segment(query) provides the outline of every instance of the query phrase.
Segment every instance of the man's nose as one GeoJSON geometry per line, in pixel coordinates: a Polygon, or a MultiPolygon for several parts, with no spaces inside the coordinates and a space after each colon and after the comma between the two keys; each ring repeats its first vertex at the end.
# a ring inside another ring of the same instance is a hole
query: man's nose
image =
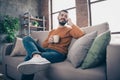
{"type": "Polygon", "coordinates": [[[63,16],[61,17],[64,19],[67,17],[63,16]]]}

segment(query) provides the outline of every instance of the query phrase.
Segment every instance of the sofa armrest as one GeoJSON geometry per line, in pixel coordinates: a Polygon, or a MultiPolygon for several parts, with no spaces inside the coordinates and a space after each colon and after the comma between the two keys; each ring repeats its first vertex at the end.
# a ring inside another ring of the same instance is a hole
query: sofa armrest
{"type": "Polygon", "coordinates": [[[10,55],[12,51],[13,45],[13,43],[8,43],[4,44],[2,52],[2,57],[7,56],[5,55],[10,55]]]}
{"type": "Polygon", "coordinates": [[[115,43],[117,44],[113,43],[110,43],[107,48],[107,80],[120,80],[120,43],[115,43]]]}

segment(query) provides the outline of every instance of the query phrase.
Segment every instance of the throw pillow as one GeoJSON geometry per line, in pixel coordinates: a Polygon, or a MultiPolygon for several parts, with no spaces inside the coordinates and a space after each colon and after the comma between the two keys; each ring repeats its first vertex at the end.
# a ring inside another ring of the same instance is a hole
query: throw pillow
{"type": "Polygon", "coordinates": [[[17,36],[15,43],[14,42],[14,47],[12,52],[10,56],[22,56],[26,55],[26,50],[25,50],[22,42],[22,38],[18,38],[17,36]]]}
{"type": "Polygon", "coordinates": [[[84,61],[81,66],[82,69],[91,68],[99,65],[103,63],[104,61],[105,63],[106,55],[106,48],[109,43],[110,39],[110,31],[105,31],[107,32],[101,33],[101,34],[97,36],[92,45],[89,51],[88,52],[88,53],[85,59],[84,60],[84,61]]]}
{"type": "Polygon", "coordinates": [[[79,67],[84,59],[86,55],[87,54],[90,47],[91,47],[92,43],[97,35],[97,31],[93,31],[95,32],[92,32],[88,34],[87,34],[80,38],[75,41],[70,49],[68,53],[68,59],[72,64],[74,67],[79,67]]]}

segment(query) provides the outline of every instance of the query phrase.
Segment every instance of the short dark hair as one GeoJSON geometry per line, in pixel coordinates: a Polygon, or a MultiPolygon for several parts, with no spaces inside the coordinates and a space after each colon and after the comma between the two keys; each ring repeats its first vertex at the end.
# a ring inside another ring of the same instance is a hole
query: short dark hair
{"type": "Polygon", "coordinates": [[[68,11],[66,10],[62,10],[58,13],[64,12],[68,13],[68,11]]]}

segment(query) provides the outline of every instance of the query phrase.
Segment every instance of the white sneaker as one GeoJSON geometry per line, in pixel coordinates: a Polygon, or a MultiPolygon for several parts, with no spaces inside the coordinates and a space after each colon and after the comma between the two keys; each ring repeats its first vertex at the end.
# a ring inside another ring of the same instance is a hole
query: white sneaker
{"type": "Polygon", "coordinates": [[[38,72],[38,71],[47,69],[50,63],[47,59],[40,57],[42,58],[32,58],[31,60],[27,61],[26,61],[22,63],[17,66],[18,71],[19,71],[23,74],[32,74],[38,72]]]}

